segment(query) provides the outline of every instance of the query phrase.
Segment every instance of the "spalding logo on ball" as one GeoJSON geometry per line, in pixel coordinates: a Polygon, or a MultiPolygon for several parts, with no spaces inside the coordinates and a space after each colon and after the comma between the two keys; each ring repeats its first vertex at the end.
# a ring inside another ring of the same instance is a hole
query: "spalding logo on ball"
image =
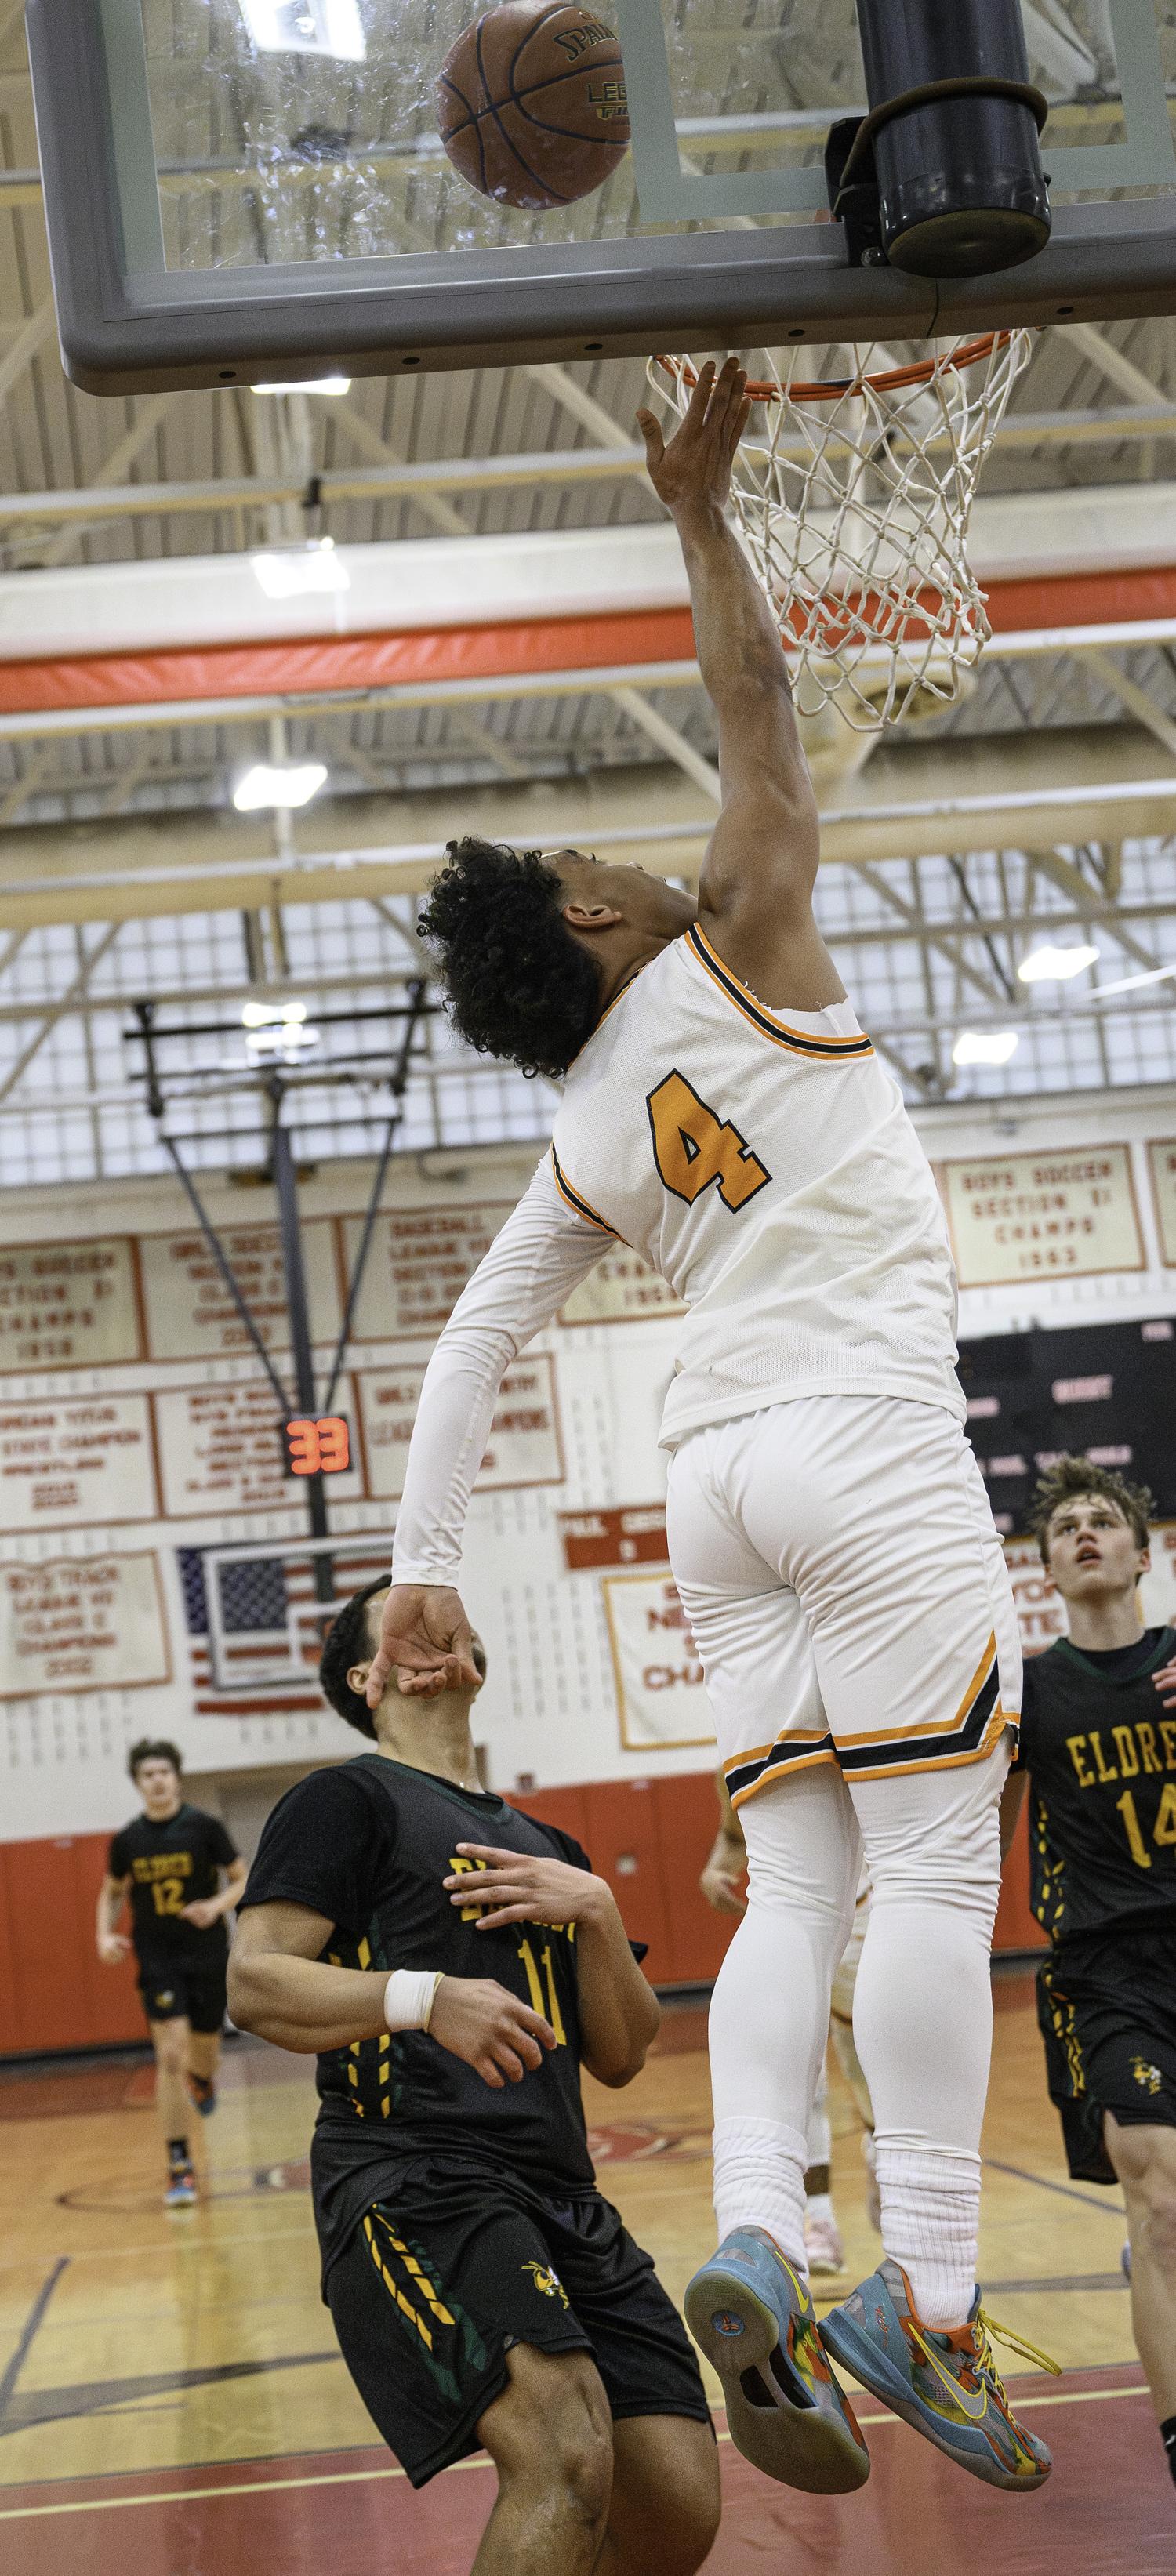
{"type": "Polygon", "coordinates": [[[617,35],[590,10],[562,0],[535,6],[533,0],[505,0],[464,32],[445,61],[437,87],[438,129],[448,158],[477,192],[517,208],[535,210],[565,205],[593,193],[621,162],[630,140],[622,57],[617,35]]]}

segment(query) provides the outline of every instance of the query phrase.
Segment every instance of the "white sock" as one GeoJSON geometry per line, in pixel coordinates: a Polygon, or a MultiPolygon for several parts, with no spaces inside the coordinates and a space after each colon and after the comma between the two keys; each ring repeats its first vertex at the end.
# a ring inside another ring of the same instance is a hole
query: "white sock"
{"type": "Polygon", "coordinates": [[[981,2166],[979,2156],[940,2147],[893,2146],[878,2136],[875,2143],[875,2170],[881,2198],[883,2244],[887,2255],[903,2267],[920,2323],[940,2332],[966,2323],[975,2292],[981,2166]]]}
{"type": "Polygon", "coordinates": [[[816,2221],[835,2225],[833,2204],[830,2193],[811,2194],[807,2197],[805,2211],[806,2219],[810,2218],[816,2221]]]}
{"type": "Polygon", "coordinates": [[[718,2120],[713,2133],[714,2169],[714,2199],[720,2243],[735,2229],[757,2226],[767,2231],[803,2279],[807,2273],[804,2245],[804,2175],[807,2163],[807,2142],[803,2133],[783,2123],[760,2118],[729,2117],[718,2120]]]}

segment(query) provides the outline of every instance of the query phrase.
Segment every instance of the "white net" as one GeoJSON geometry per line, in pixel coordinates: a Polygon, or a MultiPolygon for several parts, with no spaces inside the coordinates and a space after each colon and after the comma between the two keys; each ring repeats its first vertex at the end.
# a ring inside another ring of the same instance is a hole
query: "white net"
{"type": "MultiPolygon", "coordinates": [[[[774,609],[794,674],[799,708],[813,714],[832,699],[853,728],[868,731],[895,721],[909,708],[953,703],[990,635],[984,598],[967,559],[967,534],[977,480],[1017,377],[1029,358],[1036,334],[1026,331],[988,333],[900,367],[880,344],[849,347],[850,372],[816,381],[798,372],[812,353],[796,351],[782,375],[768,352],[769,375],[747,387],[756,405],[735,461],[731,501],[758,577],[774,609]]],[[[658,356],[649,362],[650,384],[684,414],[697,377],[690,360],[658,356]]]]}

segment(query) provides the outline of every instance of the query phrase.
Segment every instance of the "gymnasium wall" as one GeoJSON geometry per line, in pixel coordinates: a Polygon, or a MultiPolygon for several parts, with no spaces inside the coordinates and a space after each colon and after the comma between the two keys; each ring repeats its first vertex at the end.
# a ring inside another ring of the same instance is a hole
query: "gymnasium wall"
{"type": "MultiPolygon", "coordinates": [[[[274,1402],[176,1183],[155,1180],[5,1194],[5,1247],[0,1256],[0,1688],[8,1738],[0,1842],[0,1908],[16,1998],[0,2047],[48,2046],[59,2021],[79,2041],[139,2028],[129,1981],[92,1970],[91,1920],[106,1835],[133,1809],[125,1751],[144,1731],[176,1737],[199,1793],[251,1850],[272,1797],[310,1766],[350,1758],[358,1740],[323,1704],[314,1679],[304,1500],[283,1473],[274,1402]],[[229,1633],[210,1651],[208,1550],[228,1545],[255,1551],[232,1574],[229,1633]],[[74,1958],[69,1978],[26,1956],[29,1906],[74,1958]]],[[[674,1302],[632,1255],[611,1253],[506,1381],[470,1517],[463,1589],[490,1658],[474,1727],[489,1784],[572,1825],[613,1880],[631,1929],[651,1941],[651,1974],[664,1979],[713,1975],[727,1933],[697,1897],[697,1875],[713,1830],[713,1739],[698,1660],[669,1579],[664,1536],[665,1462],[655,1438],[676,1339],[674,1302]]],[[[1092,1335],[1119,1352],[1138,1336],[1171,1385],[1176,1294],[1176,1095],[1158,1090],[943,1110],[920,1121],[947,1206],[961,1273],[961,1338],[1092,1335]]],[[[533,1155],[502,1146],[393,1168],[337,1404],[351,1425],[353,1465],[330,1485],[332,1530],[349,1549],[339,1582],[374,1577],[386,1564],[419,1380],[445,1313],[529,1178],[533,1155]]],[[[344,1301],[371,1171],[341,1164],[304,1179],[301,1205],[318,1366],[324,1372],[344,1301]]],[[[269,1192],[220,1183],[207,1193],[280,1370],[287,1358],[280,1260],[269,1192]]],[[[988,1395],[972,1431],[1008,1541],[1026,1648],[1038,1651],[1060,1627],[1060,1610],[1005,1504],[1026,1489],[1007,1474],[1018,1432],[988,1395]]],[[[1132,1466],[1133,1438],[1111,1367],[1070,1370],[1063,1338],[1052,1392],[1057,1440],[1132,1466]]],[[[1176,1502],[1143,1601],[1148,1618],[1176,1615],[1176,1502]]],[[[1006,1943],[1032,1938],[1018,1861],[1001,1921],[1006,1943]]]]}

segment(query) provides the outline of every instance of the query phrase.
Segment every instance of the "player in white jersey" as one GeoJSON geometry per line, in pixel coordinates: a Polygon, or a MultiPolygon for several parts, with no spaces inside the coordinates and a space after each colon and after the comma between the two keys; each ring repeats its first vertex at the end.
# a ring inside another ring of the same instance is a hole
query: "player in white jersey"
{"type": "Polygon", "coordinates": [[[1012,2492],[1041,2484],[1050,2455],[1010,2418],[975,2291],[980,2135],[992,2034],[988,1954],[999,1881],[998,1806],[1021,1698],[1018,1635],[1000,1546],[970,1447],[955,1364],[955,1278],[935,1184],[894,1082],[859,1027],[811,912],[819,832],[778,634],[723,510],[747,407],[740,368],[704,368],[686,419],[667,448],[652,414],[640,414],[653,485],[675,518],[688,570],[701,675],[718,714],[723,801],[694,902],[637,869],[468,842],[454,846],[421,925],[439,949],[455,1027],[476,1046],[564,1081],[551,1152],[456,1306],[423,1383],[370,1697],[396,1662],[404,1690],[431,1692],[469,1678],[470,1630],[457,1589],[465,1515],[503,1371],[616,1239],[640,1251],[688,1306],[664,1413],[670,1559],[702,1658],[728,1785],[747,1837],[750,1902],[715,1989],[711,2026],[719,2251],[687,2290],[688,2321],[722,2375],[734,2438],[768,2472],[805,2488],[848,2489],[868,2475],[868,2453],[826,2359],[828,2350],[963,2466],[1012,2492]],[[832,1977],[850,1932],[863,1845],[875,1894],[855,1994],[854,2033],[875,2109],[884,2264],[817,2332],[804,2266],[805,2128],[828,2026],[832,1977]]]}

